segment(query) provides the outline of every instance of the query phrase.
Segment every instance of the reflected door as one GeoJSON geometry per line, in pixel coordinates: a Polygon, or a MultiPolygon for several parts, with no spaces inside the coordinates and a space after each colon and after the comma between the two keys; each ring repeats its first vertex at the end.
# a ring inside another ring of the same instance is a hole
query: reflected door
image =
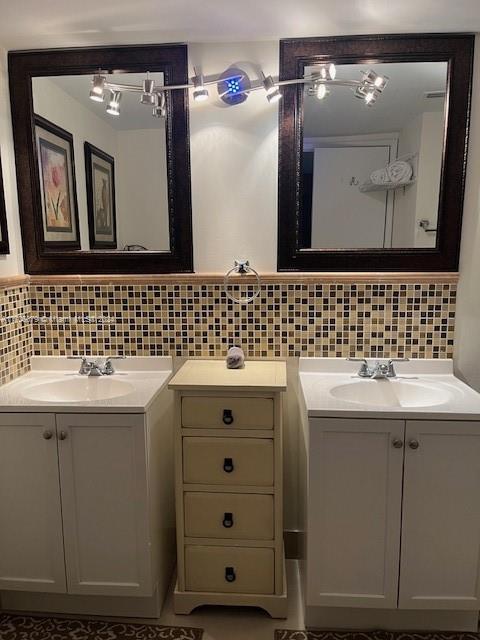
{"type": "Polygon", "coordinates": [[[390,147],[382,146],[354,146],[337,148],[315,148],[314,154],[312,204],[312,248],[382,248],[390,245],[391,231],[391,217],[389,213],[388,192],[360,192],[359,186],[366,181],[374,170],[384,167],[389,163],[390,147]]]}

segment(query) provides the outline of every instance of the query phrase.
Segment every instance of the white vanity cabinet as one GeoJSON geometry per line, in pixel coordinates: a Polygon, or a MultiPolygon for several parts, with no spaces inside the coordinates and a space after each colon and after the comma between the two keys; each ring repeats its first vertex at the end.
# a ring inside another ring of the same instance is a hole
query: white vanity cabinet
{"type": "Polygon", "coordinates": [[[331,611],[333,607],[368,608],[398,610],[438,610],[479,611],[480,604],[480,422],[468,421],[314,417],[304,423],[306,484],[306,553],[303,564],[306,587],[306,605],[331,611]]]}
{"type": "Polygon", "coordinates": [[[66,595],[63,600],[40,601],[38,609],[83,612],[75,596],[105,596],[105,607],[97,610],[87,601],[85,612],[129,615],[129,603],[133,602],[130,614],[150,615],[146,609],[137,609],[135,602],[148,599],[157,615],[168,585],[174,565],[174,518],[172,394],[165,390],[144,413],[0,413],[0,587],[2,604],[8,607],[37,609],[36,601],[24,600],[13,592],[39,592],[66,595]],[[118,601],[111,596],[122,596],[118,601]]]}
{"type": "Polygon", "coordinates": [[[0,415],[0,589],[64,593],[66,588],[61,509],[61,503],[55,418],[54,414],[4,413],[0,415]]]}

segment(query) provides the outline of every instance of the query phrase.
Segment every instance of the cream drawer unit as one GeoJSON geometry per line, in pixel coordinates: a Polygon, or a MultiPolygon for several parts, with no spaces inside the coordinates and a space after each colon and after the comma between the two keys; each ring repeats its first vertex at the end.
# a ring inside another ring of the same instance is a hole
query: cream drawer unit
{"type": "Polygon", "coordinates": [[[274,424],[274,403],[272,398],[254,398],[194,396],[182,398],[182,426],[196,428],[258,429],[272,429],[274,424]]]}
{"type": "Polygon", "coordinates": [[[193,483],[211,485],[259,486],[270,487],[274,485],[274,439],[244,438],[202,437],[183,437],[183,479],[186,484],[193,483]]]}
{"type": "Polygon", "coordinates": [[[192,360],[186,362],[169,383],[176,394],[176,490],[178,578],[174,596],[174,612],[188,614],[197,606],[208,604],[258,606],[268,611],[272,617],[286,617],[287,607],[283,546],[282,427],[282,393],[286,388],[286,365],[282,362],[247,362],[243,370],[228,370],[224,361],[192,360]]]}
{"type": "Polygon", "coordinates": [[[248,548],[205,546],[187,546],[185,551],[186,563],[186,588],[193,591],[263,594],[274,594],[274,550],[266,548],[248,548]]]}
{"type": "Polygon", "coordinates": [[[186,492],[184,496],[185,522],[185,533],[186,537],[203,538],[215,538],[253,540],[274,540],[274,506],[273,495],[224,493],[186,492]]]}

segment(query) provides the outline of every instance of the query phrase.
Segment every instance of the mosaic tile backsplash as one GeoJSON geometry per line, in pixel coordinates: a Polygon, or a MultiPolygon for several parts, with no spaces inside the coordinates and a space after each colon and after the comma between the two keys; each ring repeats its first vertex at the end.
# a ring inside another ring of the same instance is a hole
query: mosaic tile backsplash
{"type": "Polygon", "coordinates": [[[4,384],[29,370],[32,345],[32,329],[29,321],[30,309],[30,303],[29,286],[24,286],[0,289],[0,384],[4,384]]]}
{"type": "Polygon", "coordinates": [[[294,284],[280,283],[263,285],[260,296],[248,305],[240,306],[227,300],[221,284],[91,284],[87,285],[31,284],[31,299],[33,354],[40,355],[88,354],[163,355],[198,357],[221,357],[232,344],[242,345],[248,357],[345,356],[436,358],[452,357],[455,316],[456,284],[450,282],[443,284],[365,284],[294,284]]]}

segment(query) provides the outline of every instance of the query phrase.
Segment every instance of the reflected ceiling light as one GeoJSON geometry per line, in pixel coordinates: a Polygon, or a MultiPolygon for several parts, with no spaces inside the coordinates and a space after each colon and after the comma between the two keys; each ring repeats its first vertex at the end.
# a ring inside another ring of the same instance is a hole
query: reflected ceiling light
{"type": "Polygon", "coordinates": [[[333,63],[329,63],[327,64],[321,65],[320,70],[320,77],[325,80],[335,80],[336,74],[336,68],[334,64],[333,63]]]}
{"type": "Polygon", "coordinates": [[[166,118],[166,102],[165,95],[163,92],[160,94],[156,94],[156,101],[152,111],[152,115],[157,118],[166,118]]]}
{"type": "Polygon", "coordinates": [[[156,99],[154,93],[154,81],[148,77],[149,74],[147,73],[147,78],[143,80],[142,88],[143,88],[142,94],[140,100],[141,103],[147,105],[155,105],[156,99]]]}
{"type": "Polygon", "coordinates": [[[106,112],[111,115],[118,116],[120,115],[120,110],[119,105],[121,98],[121,91],[112,91],[109,103],[107,107],[106,112]]]}
{"type": "Polygon", "coordinates": [[[317,99],[322,100],[326,98],[329,94],[330,93],[325,83],[318,83],[318,84],[316,88],[316,95],[317,99]]]}
{"type": "Polygon", "coordinates": [[[97,74],[93,76],[92,87],[90,91],[89,96],[91,100],[99,102],[103,102],[104,98],[105,76],[99,75],[101,74],[97,74]]]}
{"type": "Polygon", "coordinates": [[[376,101],[378,95],[376,91],[372,90],[369,91],[368,90],[364,98],[365,102],[368,106],[372,106],[376,101]]]}
{"type": "Polygon", "coordinates": [[[193,86],[194,84],[193,98],[196,102],[200,102],[208,100],[209,96],[209,92],[204,85],[204,78],[203,74],[199,73],[194,69],[196,75],[192,78],[193,86]]]}
{"type": "Polygon", "coordinates": [[[363,83],[366,84],[371,85],[380,93],[383,91],[389,79],[387,76],[381,76],[371,69],[363,73],[363,83]]]}

